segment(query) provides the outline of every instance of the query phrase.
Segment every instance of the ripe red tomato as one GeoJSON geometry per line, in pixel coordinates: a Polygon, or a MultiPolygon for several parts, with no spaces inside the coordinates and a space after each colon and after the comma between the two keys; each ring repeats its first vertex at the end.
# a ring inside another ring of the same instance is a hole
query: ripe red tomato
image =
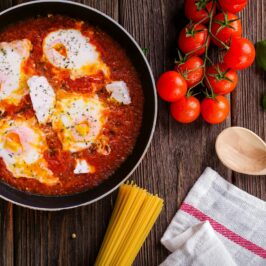
{"type": "MultiPolygon", "coordinates": [[[[242,33],[242,27],[240,19],[235,15],[231,13],[226,12],[224,13],[220,13],[216,15],[213,19],[213,23],[211,29],[211,31],[216,38],[220,40],[226,44],[230,44],[231,38],[235,36],[240,37],[242,33]]],[[[219,42],[219,41],[214,38],[212,38],[212,40],[217,46],[222,47],[224,46],[219,42]]]]}
{"type": "Polygon", "coordinates": [[[229,12],[234,14],[239,12],[244,9],[248,2],[248,0],[244,0],[244,1],[238,4],[229,2],[230,1],[219,0],[219,3],[221,7],[224,12],[229,12]]]}
{"type": "MultiPolygon", "coordinates": [[[[197,22],[201,21],[201,23],[205,23],[208,22],[209,18],[210,17],[208,17],[212,7],[213,3],[213,1],[203,0],[185,0],[184,6],[185,12],[186,17],[191,20],[197,22]],[[203,19],[206,18],[205,20],[203,19]]],[[[216,7],[216,3],[214,3],[214,8],[213,13],[215,13],[216,7]]]]}
{"type": "Polygon", "coordinates": [[[199,117],[200,113],[200,103],[198,99],[196,97],[192,96],[184,96],[179,100],[171,104],[170,108],[171,114],[175,120],[181,123],[190,123],[194,121],[199,117]]]}
{"type": "Polygon", "coordinates": [[[200,57],[196,56],[193,56],[189,58],[184,62],[178,63],[175,66],[175,70],[179,72],[185,79],[189,88],[194,86],[202,80],[204,73],[204,69],[203,65],[204,63],[202,59],[200,57]]]}
{"type": "Polygon", "coordinates": [[[157,90],[159,95],[162,99],[166,101],[173,102],[178,100],[186,94],[187,88],[187,84],[185,80],[180,73],[179,73],[175,71],[169,71],[164,73],[160,76],[160,77],[157,82],[157,90]]]}
{"type": "Polygon", "coordinates": [[[196,55],[200,55],[204,53],[206,49],[206,46],[208,46],[210,40],[207,41],[208,34],[208,30],[205,26],[201,24],[196,24],[198,25],[188,25],[184,28],[182,30],[179,35],[178,44],[181,51],[186,54],[188,53],[196,55]]]}
{"type": "Polygon", "coordinates": [[[232,41],[229,49],[226,53],[224,57],[224,63],[230,68],[231,68],[235,70],[240,70],[249,67],[253,62],[255,58],[255,49],[253,43],[247,39],[243,38],[232,38],[232,41]]]}
{"type": "Polygon", "coordinates": [[[208,68],[206,72],[206,77],[209,81],[205,81],[207,87],[211,89],[212,88],[215,94],[221,94],[223,95],[229,93],[234,90],[236,86],[238,81],[238,77],[237,72],[233,70],[228,68],[225,64],[220,63],[220,64],[215,65],[208,68]]]}
{"type": "Polygon", "coordinates": [[[230,109],[230,105],[228,101],[225,97],[221,95],[217,95],[214,99],[212,98],[204,98],[202,102],[201,103],[201,114],[204,120],[211,124],[217,124],[223,122],[227,117],[229,113],[230,109]]]}
{"type": "Polygon", "coordinates": [[[230,4],[229,3],[232,5],[235,4],[241,4],[245,2],[247,0],[218,0],[224,3],[230,4]]]}

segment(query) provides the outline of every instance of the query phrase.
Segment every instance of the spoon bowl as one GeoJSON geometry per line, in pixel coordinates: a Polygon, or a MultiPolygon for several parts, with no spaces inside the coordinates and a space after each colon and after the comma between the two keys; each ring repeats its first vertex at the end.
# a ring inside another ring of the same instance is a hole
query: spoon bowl
{"type": "Polygon", "coordinates": [[[245,174],[252,175],[266,175],[266,144],[260,137],[250,130],[242,127],[229,127],[221,132],[217,137],[215,146],[216,152],[218,157],[224,165],[234,171],[245,174]]]}

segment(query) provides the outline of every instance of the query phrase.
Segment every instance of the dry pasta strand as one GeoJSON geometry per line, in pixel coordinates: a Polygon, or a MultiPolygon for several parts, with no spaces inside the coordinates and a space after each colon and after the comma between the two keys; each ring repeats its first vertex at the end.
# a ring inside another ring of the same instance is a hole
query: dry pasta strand
{"type": "Polygon", "coordinates": [[[137,186],[132,182],[128,182],[120,187],[113,212],[99,253],[94,266],[123,266],[132,265],[132,264],[140,249],[152,228],[162,209],[163,205],[163,200],[156,195],[152,195],[145,190],[137,186]]]}

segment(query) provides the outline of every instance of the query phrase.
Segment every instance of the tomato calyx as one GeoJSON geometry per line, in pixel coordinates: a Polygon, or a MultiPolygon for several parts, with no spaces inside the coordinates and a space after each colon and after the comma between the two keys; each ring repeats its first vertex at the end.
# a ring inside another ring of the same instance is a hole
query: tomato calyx
{"type": "Polygon", "coordinates": [[[195,4],[197,8],[197,11],[203,10],[203,9],[208,11],[206,7],[207,4],[211,2],[211,0],[198,0],[195,4]]]}
{"type": "Polygon", "coordinates": [[[197,96],[197,95],[201,94],[201,92],[193,93],[193,90],[191,89],[189,89],[186,94],[185,96],[186,98],[193,97],[197,96]]]}
{"type": "Polygon", "coordinates": [[[188,37],[194,37],[197,33],[202,32],[206,29],[195,29],[195,27],[196,25],[191,24],[187,26],[185,30],[185,36],[188,37]]]}
{"type": "Polygon", "coordinates": [[[202,91],[205,97],[209,99],[213,99],[213,100],[217,101],[216,97],[219,95],[217,93],[216,95],[211,87],[210,92],[207,87],[206,89],[205,87],[205,91],[202,91]]]}
{"type": "Polygon", "coordinates": [[[177,48],[178,58],[179,59],[175,59],[174,62],[176,64],[179,66],[185,63],[187,59],[187,58],[186,54],[184,57],[182,54],[180,50],[178,49],[177,48]]]}
{"type": "Polygon", "coordinates": [[[226,75],[230,70],[228,67],[225,71],[221,71],[221,70],[218,65],[216,68],[215,66],[215,69],[217,73],[215,74],[210,74],[209,72],[208,76],[214,77],[217,81],[228,80],[226,81],[233,82],[231,79],[226,76],[226,75]]]}
{"type": "Polygon", "coordinates": [[[231,24],[232,23],[239,20],[241,19],[239,18],[229,20],[228,17],[228,12],[223,12],[224,16],[224,20],[214,20],[214,22],[220,25],[220,26],[216,32],[216,35],[223,29],[227,27],[228,28],[234,29],[233,25],[232,27],[231,24]]]}

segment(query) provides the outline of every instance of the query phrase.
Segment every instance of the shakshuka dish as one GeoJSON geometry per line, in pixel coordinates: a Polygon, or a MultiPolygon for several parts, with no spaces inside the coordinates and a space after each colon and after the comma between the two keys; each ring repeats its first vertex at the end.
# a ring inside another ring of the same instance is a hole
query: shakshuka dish
{"type": "Polygon", "coordinates": [[[121,164],[133,150],[141,126],[144,97],[140,80],[134,67],[123,48],[110,36],[99,28],[82,21],[59,15],[49,15],[44,17],[30,18],[8,26],[0,32],[0,176],[1,180],[18,189],[38,194],[55,195],[75,193],[92,188],[111,175],[121,164]]]}

